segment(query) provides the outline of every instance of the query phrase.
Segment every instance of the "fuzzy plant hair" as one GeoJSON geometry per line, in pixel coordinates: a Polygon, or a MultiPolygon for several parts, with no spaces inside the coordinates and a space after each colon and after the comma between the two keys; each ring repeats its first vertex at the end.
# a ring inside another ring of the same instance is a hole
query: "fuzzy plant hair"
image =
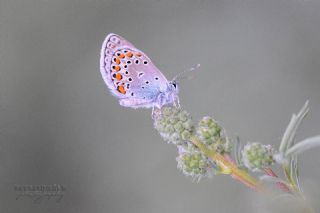
{"type": "MultiPolygon", "coordinates": [[[[243,146],[238,138],[232,139],[227,136],[226,131],[214,118],[207,116],[203,117],[196,125],[189,113],[185,110],[179,107],[168,105],[154,111],[153,117],[154,121],[154,126],[164,140],[177,147],[178,155],[176,159],[177,163],[177,168],[194,181],[199,181],[203,178],[208,178],[217,175],[229,175],[234,179],[254,190],[261,192],[268,192],[268,187],[270,184],[275,186],[279,194],[283,194],[291,196],[300,201],[305,199],[301,186],[299,178],[298,163],[298,155],[307,150],[320,145],[320,136],[311,137],[298,142],[295,141],[297,129],[309,111],[309,104],[308,100],[297,114],[293,114],[280,142],[278,150],[269,144],[265,145],[259,142],[248,142],[243,146]],[[284,171],[281,177],[276,174],[273,167],[278,166],[284,171]]],[[[310,213],[314,212],[309,206],[306,211],[310,213]]]]}

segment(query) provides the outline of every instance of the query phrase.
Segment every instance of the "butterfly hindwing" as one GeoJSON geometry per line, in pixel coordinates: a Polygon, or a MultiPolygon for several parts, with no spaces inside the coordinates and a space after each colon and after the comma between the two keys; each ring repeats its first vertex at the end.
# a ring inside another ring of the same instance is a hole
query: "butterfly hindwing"
{"type": "Polygon", "coordinates": [[[132,101],[132,108],[136,104],[146,104],[152,102],[160,92],[165,90],[167,86],[167,80],[147,56],[141,51],[135,48],[132,44],[116,34],[109,34],[106,38],[101,51],[101,73],[108,87],[113,94],[120,99],[128,99],[123,101],[129,107],[132,101]]]}
{"type": "Polygon", "coordinates": [[[106,84],[110,90],[112,94],[119,98],[124,98],[123,94],[119,93],[117,89],[114,85],[113,81],[111,77],[111,68],[112,58],[116,50],[125,45],[128,46],[135,48],[134,47],[131,43],[125,40],[125,39],[118,35],[111,33],[105,39],[102,46],[100,60],[100,71],[103,78],[106,84]]]}

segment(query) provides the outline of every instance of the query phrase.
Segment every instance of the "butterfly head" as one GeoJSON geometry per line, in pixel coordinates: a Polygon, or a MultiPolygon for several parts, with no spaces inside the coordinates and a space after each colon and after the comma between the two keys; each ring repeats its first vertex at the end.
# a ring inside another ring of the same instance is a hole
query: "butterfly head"
{"type": "Polygon", "coordinates": [[[176,80],[172,80],[174,81],[171,81],[167,84],[170,84],[168,86],[168,90],[173,93],[178,94],[179,90],[178,81],[176,80]]]}
{"type": "Polygon", "coordinates": [[[155,106],[159,108],[160,108],[165,105],[170,104],[174,104],[177,102],[179,102],[179,98],[178,96],[179,90],[177,82],[174,79],[173,81],[167,82],[167,86],[165,91],[159,93],[159,94],[156,101],[155,102],[155,106]]]}

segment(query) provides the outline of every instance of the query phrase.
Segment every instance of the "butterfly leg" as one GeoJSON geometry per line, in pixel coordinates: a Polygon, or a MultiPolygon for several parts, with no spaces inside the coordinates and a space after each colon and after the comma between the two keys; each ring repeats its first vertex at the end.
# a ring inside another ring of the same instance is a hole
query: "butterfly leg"
{"type": "Polygon", "coordinates": [[[155,116],[158,116],[162,114],[161,108],[160,110],[158,107],[154,106],[152,108],[152,112],[151,116],[153,120],[157,117],[155,116]]]}
{"type": "Polygon", "coordinates": [[[176,108],[180,108],[181,106],[180,107],[180,102],[179,97],[176,97],[174,103],[173,103],[176,108]]]}
{"type": "Polygon", "coordinates": [[[152,110],[151,116],[154,121],[155,117],[155,107],[153,105],[152,110]]]}

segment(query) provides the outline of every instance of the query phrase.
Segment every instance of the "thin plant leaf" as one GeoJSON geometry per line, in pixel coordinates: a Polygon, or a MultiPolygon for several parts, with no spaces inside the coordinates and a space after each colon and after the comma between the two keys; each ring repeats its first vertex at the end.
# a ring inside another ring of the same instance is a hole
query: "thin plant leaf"
{"type": "Polygon", "coordinates": [[[292,157],[291,164],[290,173],[291,171],[291,178],[295,183],[296,186],[298,190],[302,193],[302,189],[301,188],[299,175],[298,164],[298,159],[296,155],[292,156],[290,157],[292,157]]]}
{"type": "Polygon", "coordinates": [[[236,162],[236,163],[238,166],[242,165],[241,154],[241,144],[240,139],[237,135],[234,145],[234,154],[236,162]]]}
{"type": "Polygon", "coordinates": [[[309,101],[306,101],[306,102],[302,108],[297,115],[293,114],[290,121],[288,126],[282,138],[281,143],[279,149],[279,153],[283,158],[284,159],[282,165],[284,172],[285,175],[288,181],[292,186],[295,190],[300,191],[298,172],[297,164],[296,159],[286,154],[288,150],[294,146],[294,144],[296,132],[299,126],[309,111],[309,101]]]}
{"type": "Polygon", "coordinates": [[[293,114],[289,123],[283,136],[280,144],[279,151],[280,153],[284,153],[288,143],[288,138],[290,137],[289,135],[291,134],[292,130],[293,129],[296,122],[296,116],[297,115],[293,114]]]}
{"type": "Polygon", "coordinates": [[[283,136],[280,144],[279,151],[281,153],[285,153],[286,151],[293,143],[297,129],[301,123],[303,119],[306,115],[308,113],[309,109],[308,104],[309,106],[309,101],[306,101],[306,102],[298,114],[293,114],[285,132],[283,136]]]}
{"type": "Polygon", "coordinates": [[[296,132],[298,128],[309,111],[309,101],[306,101],[306,102],[300,111],[297,115],[296,117],[297,121],[296,122],[293,130],[291,135],[290,135],[286,150],[287,150],[292,146],[293,146],[296,133],[296,132]]]}
{"type": "Polygon", "coordinates": [[[319,136],[311,137],[313,138],[308,138],[300,142],[293,146],[289,149],[287,151],[285,155],[286,156],[296,155],[301,153],[302,152],[315,147],[320,146],[320,134],[319,136]]]}

